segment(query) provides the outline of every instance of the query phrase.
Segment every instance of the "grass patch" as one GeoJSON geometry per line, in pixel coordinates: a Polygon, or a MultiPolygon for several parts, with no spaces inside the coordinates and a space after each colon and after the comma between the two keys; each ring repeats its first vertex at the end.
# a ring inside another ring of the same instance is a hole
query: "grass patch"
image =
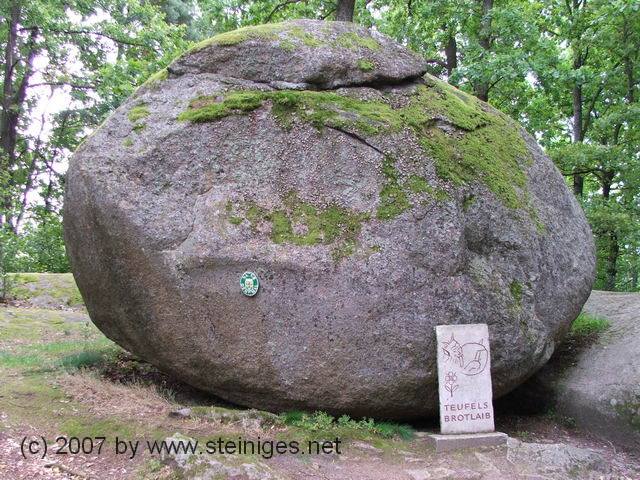
{"type": "MultiPolygon", "coordinates": [[[[93,326],[85,324],[86,325],[55,325],[54,328],[69,328],[69,337],[72,330],[76,337],[82,337],[55,341],[38,342],[39,337],[46,336],[41,334],[36,338],[28,338],[32,342],[17,345],[13,342],[0,351],[0,367],[25,370],[54,370],[59,368],[68,369],[94,365],[103,361],[116,354],[120,350],[115,344],[105,337],[93,326]]],[[[54,322],[36,322],[29,324],[29,320],[25,320],[29,329],[49,329],[54,322]]],[[[63,331],[61,338],[68,337],[63,331]]]]}
{"type": "Polygon", "coordinates": [[[83,305],[83,300],[71,273],[60,274],[54,273],[16,273],[11,275],[12,279],[12,286],[9,296],[17,300],[29,300],[37,297],[48,296],[63,305],[70,307],[78,307],[83,305]]]}
{"type": "Polygon", "coordinates": [[[81,438],[86,437],[97,437],[101,436],[106,437],[111,440],[117,436],[124,438],[132,439],[136,438],[137,430],[131,423],[114,419],[101,419],[90,416],[79,416],[64,420],[59,427],[60,433],[81,438]]]}
{"type": "Polygon", "coordinates": [[[41,365],[43,359],[42,359],[41,355],[33,353],[15,353],[4,351],[0,351],[0,367],[11,368],[21,368],[19,369],[29,368],[41,365]]]}
{"type": "Polygon", "coordinates": [[[545,413],[545,417],[567,429],[575,429],[577,425],[575,418],[565,415],[560,414],[553,409],[551,409],[545,413]]]}
{"type": "Polygon", "coordinates": [[[96,366],[104,362],[107,356],[104,351],[83,351],[83,352],[67,355],[62,358],[59,363],[60,366],[67,370],[78,369],[96,366]]]}
{"type": "Polygon", "coordinates": [[[24,344],[38,342],[47,343],[59,340],[84,339],[93,339],[99,334],[96,328],[87,324],[89,318],[78,312],[59,310],[50,310],[35,308],[23,308],[7,307],[0,310],[0,351],[5,346],[10,347],[12,351],[24,344]],[[77,321],[84,318],[86,321],[77,321]]]}
{"type": "Polygon", "coordinates": [[[610,327],[610,323],[607,319],[590,315],[586,313],[582,312],[574,321],[571,326],[570,334],[575,337],[590,337],[599,335],[610,327]]]}
{"type": "Polygon", "coordinates": [[[414,431],[410,426],[386,422],[377,422],[372,419],[365,418],[360,420],[354,420],[346,414],[336,418],[322,411],[317,411],[313,413],[308,413],[300,411],[291,411],[280,414],[280,417],[285,425],[293,426],[306,431],[316,433],[322,435],[330,435],[334,434],[337,436],[357,432],[376,435],[385,438],[392,438],[397,437],[407,441],[414,437],[414,431]]]}

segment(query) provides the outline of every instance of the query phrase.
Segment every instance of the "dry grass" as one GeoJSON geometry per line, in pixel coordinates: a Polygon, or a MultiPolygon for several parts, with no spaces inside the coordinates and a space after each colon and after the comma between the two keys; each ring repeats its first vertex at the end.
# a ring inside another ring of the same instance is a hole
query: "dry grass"
{"type": "Polygon", "coordinates": [[[94,373],[87,371],[82,371],[72,374],[65,374],[59,377],[58,382],[65,393],[86,407],[93,413],[103,416],[115,416],[136,419],[161,418],[166,417],[171,410],[175,408],[169,401],[162,396],[154,386],[133,383],[125,385],[101,379],[94,373]]]}

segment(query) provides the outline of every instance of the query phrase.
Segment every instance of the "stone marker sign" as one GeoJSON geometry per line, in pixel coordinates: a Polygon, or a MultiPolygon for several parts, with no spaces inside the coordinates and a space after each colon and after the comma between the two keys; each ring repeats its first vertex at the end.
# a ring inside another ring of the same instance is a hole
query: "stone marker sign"
{"type": "Polygon", "coordinates": [[[446,434],[494,432],[494,415],[493,411],[489,337],[487,324],[473,324],[469,325],[436,325],[437,353],[441,433],[446,434]]]}

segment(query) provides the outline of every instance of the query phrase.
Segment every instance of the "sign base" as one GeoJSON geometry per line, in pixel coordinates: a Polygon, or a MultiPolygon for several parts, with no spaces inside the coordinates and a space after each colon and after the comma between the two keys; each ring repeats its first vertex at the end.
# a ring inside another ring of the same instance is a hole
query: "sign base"
{"type": "Polygon", "coordinates": [[[431,434],[427,435],[427,439],[430,445],[434,446],[437,453],[469,448],[488,447],[498,446],[506,444],[508,438],[507,434],[499,432],[488,432],[486,433],[460,434],[431,434]]]}

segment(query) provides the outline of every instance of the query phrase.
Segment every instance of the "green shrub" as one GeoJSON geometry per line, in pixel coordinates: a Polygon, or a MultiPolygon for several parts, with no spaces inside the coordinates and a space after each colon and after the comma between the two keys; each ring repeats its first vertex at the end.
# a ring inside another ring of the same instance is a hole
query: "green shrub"
{"type": "Polygon", "coordinates": [[[343,415],[336,419],[325,412],[317,411],[313,413],[309,413],[298,411],[292,411],[281,414],[280,416],[284,424],[297,427],[308,431],[325,433],[335,430],[348,430],[378,435],[385,438],[399,437],[406,440],[413,438],[413,430],[410,426],[397,424],[389,422],[377,422],[370,418],[364,418],[360,420],[355,420],[347,415],[343,415]]]}
{"type": "MultiPolygon", "coordinates": [[[[48,213],[39,216],[25,226],[24,230],[16,234],[7,230],[0,230],[0,282],[5,273],[12,272],[41,272],[66,273],[70,271],[70,267],[64,244],[62,220],[59,215],[48,213]]],[[[0,283],[0,291],[3,285],[0,283]]]]}

